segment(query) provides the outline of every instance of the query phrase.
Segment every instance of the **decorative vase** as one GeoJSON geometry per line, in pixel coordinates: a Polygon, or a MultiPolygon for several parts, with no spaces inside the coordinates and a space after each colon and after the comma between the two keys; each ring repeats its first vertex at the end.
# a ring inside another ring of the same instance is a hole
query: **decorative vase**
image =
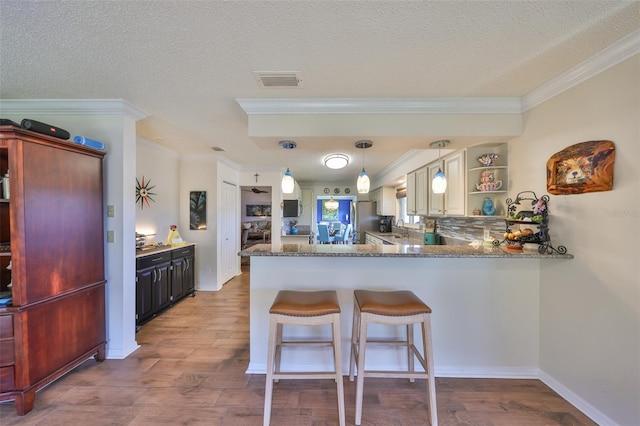
{"type": "Polygon", "coordinates": [[[488,216],[492,216],[496,214],[496,210],[493,202],[490,198],[486,197],[483,203],[482,210],[483,214],[488,216]]]}

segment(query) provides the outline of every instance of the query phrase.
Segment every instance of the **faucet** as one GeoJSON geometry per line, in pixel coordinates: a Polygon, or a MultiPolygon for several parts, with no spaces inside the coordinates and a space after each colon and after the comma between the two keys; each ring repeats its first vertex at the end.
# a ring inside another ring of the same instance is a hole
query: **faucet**
{"type": "Polygon", "coordinates": [[[401,229],[401,236],[404,237],[408,237],[408,229],[406,229],[405,224],[403,219],[398,219],[396,225],[398,227],[401,229]]]}

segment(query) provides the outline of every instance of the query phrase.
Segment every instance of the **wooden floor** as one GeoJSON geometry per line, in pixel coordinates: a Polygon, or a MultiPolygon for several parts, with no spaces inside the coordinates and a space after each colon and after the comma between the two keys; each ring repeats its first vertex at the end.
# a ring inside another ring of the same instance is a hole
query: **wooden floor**
{"type": "MultiPolygon", "coordinates": [[[[248,288],[248,270],[228,283],[220,292],[201,292],[194,298],[190,297],[142,327],[136,337],[141,348],[124,360],[107,360],[99,364],[92,359],[38,393],[34,410],[24,417],[16,416],[13,402],[0,403],[0,424],[6,426],[18,424],[25,425],[262,425],[264,375],[245,375],[249,359],[248,288]]],[[[438,417],[440,425],[594,425],[592,421],[538,380],[478,379],[437,378],[438,417]]],[[[413,383],[399,379],[366,379],[362,425],[428,425],[424,380],[413,383]]],[[[337,425],[336,395],[334,382],[330,380],[285,381],[275,384],[272,425],[337,425]]],[[[353,425],[355,386],[345,376],[346,422],[353,425]]]]}

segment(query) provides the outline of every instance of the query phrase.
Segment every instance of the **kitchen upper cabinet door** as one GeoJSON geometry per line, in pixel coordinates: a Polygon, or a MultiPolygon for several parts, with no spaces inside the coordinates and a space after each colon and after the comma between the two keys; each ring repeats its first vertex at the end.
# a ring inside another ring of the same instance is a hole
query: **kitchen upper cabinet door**
{"type": "Polygon", "coordinates": [[[416,190],[417,190],[416,185],[416,171],[407,174],[407,179],[406,184],[407,192],[406,207],[408,215],[417,215],[416,203],[416,199],[417,195],[416,190]]]}
{"type": "MultiPolygon", "coordinates": [[[[431,188],[431,183],[435,175],[441,167],[440,166],[440,162],[436,162],[427,166],[427,175],[428,183],[427,181],[428,193],[428,215],[442,215],[444,207],[444,194],[434,194],[431,188]]],[[[447,186],[447,191],[449,189],[447,186]]]]}
{"type": "Polygon", "coordinates": [[[466,187],[465,182],[465,162],[464,151],[459,152],[443,159],[443,170],[447,179],[447,189],[445,193],[445,213],[449,215],[454,215],[465,216],[466,187]]]}
{"type": "Polygon", "coordinates": [[[416,215],[428,215],[428,199],[429,177],[429,171],[427,167],[424,167],[415,171],[415,199],[414,199],[416,215]]]}
{"type": "Polygon", "coordinates": [[[396,204],[395,189],[392,187],[383,186],[376,190],[376,210],[378,215],[383,216],[396,216],[396,204]]]}

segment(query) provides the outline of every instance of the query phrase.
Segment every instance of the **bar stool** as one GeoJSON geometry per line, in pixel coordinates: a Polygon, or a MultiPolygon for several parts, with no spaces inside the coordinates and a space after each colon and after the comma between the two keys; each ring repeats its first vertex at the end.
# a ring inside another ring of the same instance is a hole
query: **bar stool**
{"type": "Polygon", "coordinates": [[[437,411],[435,385],[434,365],[432,351],[432,340],[430,319],[431,309],[411,291],[382,291],[354,290],[354,309],[350,361],[349,380],[354,381],[354,368],[357,362],[356,406],[355,411],[355,424],[360,426],[362,414],[364,377],[391,378],[407,378],[413,383],[416,378],[427,379],[427,406],[432,426],[437,426],[437,411]],[[408,371],[379,371],[365,370],[365,353],[367,344],[402,346],[407,347],[408,363],[408,371]],[[369,323],[406,326],[406,340],[375,340],[367,338],[367,327],[369,323]],[[413,325],[421,323],[424,358],[414,344],[413,335],[413,325]],[[424,372],[416,372],[414,368],[414,355],[424,368],[424,372]]]}
{"type": "Polygon", "coordinates": [[[330,378],[335,380],[337,387],[339,422],[341,426],[345,426],[345,414],[343,380],[341,368],[340,329],[340,308],[336,291],[317,291],[313,292],[301,291],[282,290],[277,295],[270,309],[270,323],[268,347],[264,413],[263,425],[270,425],[272,397],[273,393],[273,383],[281,379],[325,379],[330,378]],[[281,351],[283,346],[305,346],[303,345],[324,346],[333,346],[334,362],[334,372],[280,372],[281,351]],[[283,325],[300,326],[332,324],[332,341],[317,341],[305,340],[285,341],[282,337],[283,325]]]}

